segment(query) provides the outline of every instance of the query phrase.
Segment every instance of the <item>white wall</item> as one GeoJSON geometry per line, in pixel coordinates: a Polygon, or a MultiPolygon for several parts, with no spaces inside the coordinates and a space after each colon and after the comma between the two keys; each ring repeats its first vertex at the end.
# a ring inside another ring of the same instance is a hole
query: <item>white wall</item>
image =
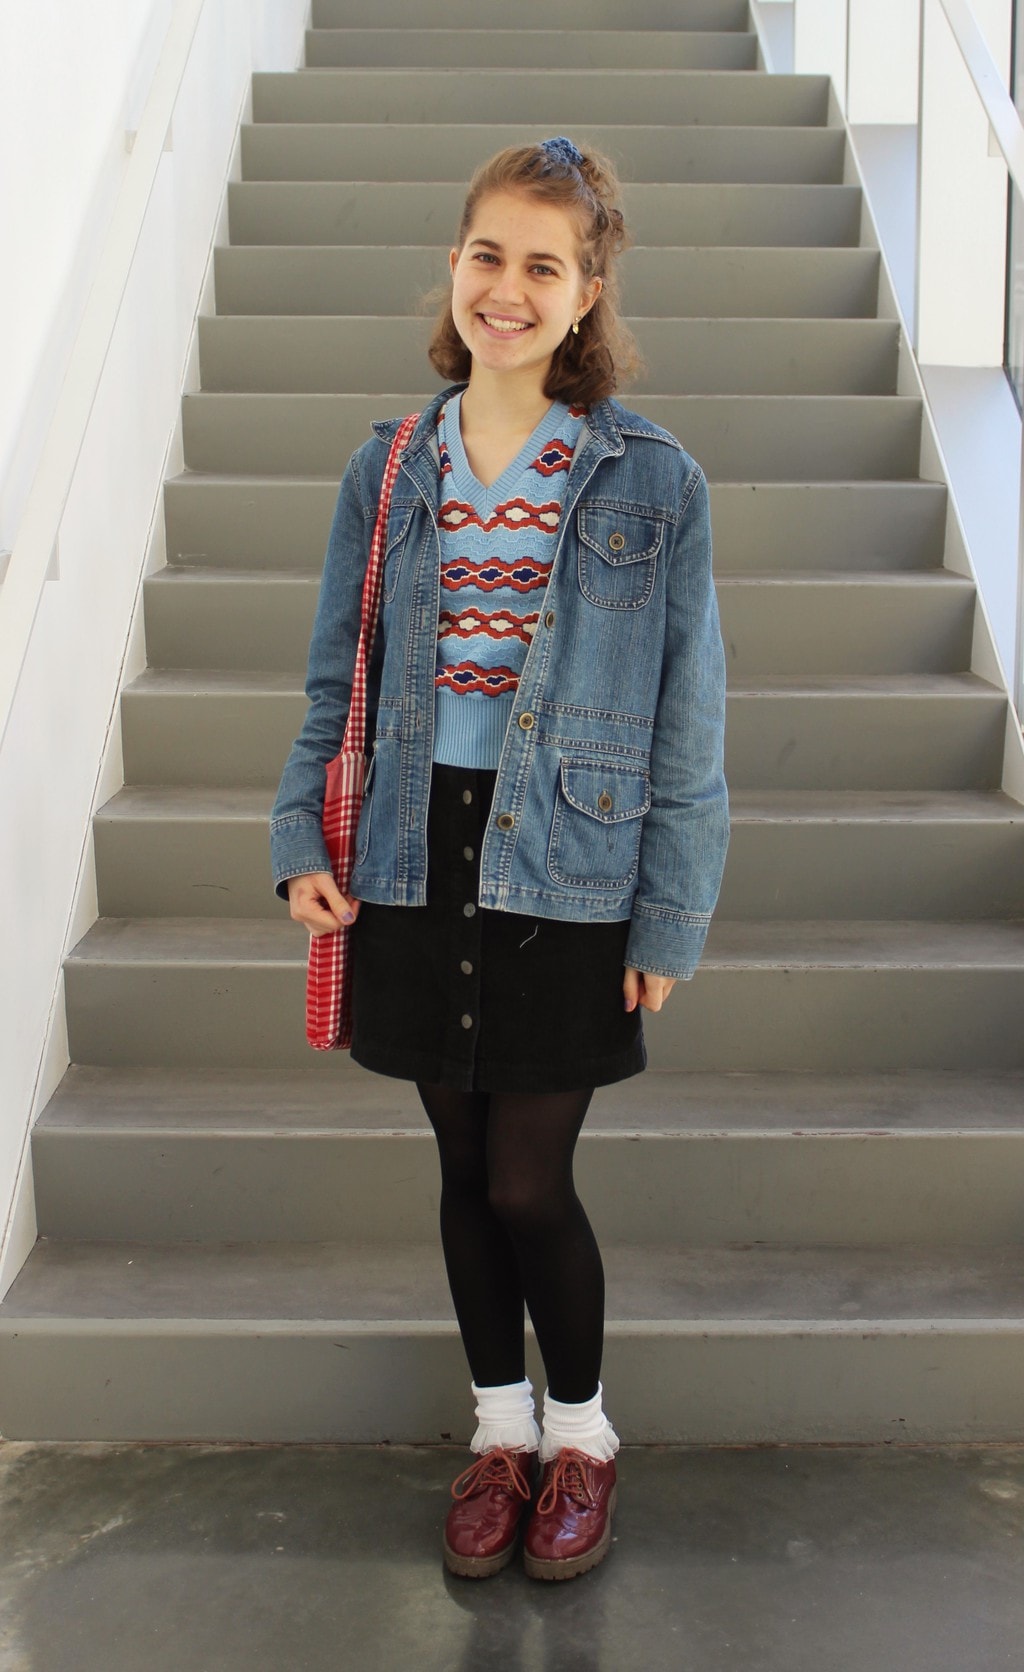
{"type": "Polygon", "coordinates": [[[0,264],[0,547],[11,547],[80,318],[92,270],[127,162],[124,130],[135,125],[169,21],[172,0],[90,0],[89,6],[69,7],[65,0],[9,0],[0,10],[0,152],[6,163],[0,174],[0,216],[5,254],[0,264]]]}
{"type": "MultiPolygon", "coordinates": [[[[211,246],[226,241],[225,190],[229,170],[237,171],[237,127],[248,112],[252,69],[293,69],[300,63],[309,0],[205,0],[174,115],[173,148],[163,154],[61,527],[56,572],[46,583],[0,758],[0,870],[5,882],[0,962],[0,1296],[5,1292],[35,1237],[27,1133],[67,1066],[61,971],[63,956],[96,917],[90,815],[121,784],[117,707],[120,682],[143,665],[138,603],[143,574],[163,562],[161,492],[164,476],[181,470],[180,409],[182,389],[197,387],[193,339],[197,309],[212,310],[211,246]]],[[[6,0],[0,11],[0,154],[7,158],[0,180],[5,252],[0,263],[0,510],[4,540],[18,562],[17,532],[127,161],[123,130],[138,123],[173,9],[173,0],[91,0],[87,8],[59,0],[6,0]]]]}

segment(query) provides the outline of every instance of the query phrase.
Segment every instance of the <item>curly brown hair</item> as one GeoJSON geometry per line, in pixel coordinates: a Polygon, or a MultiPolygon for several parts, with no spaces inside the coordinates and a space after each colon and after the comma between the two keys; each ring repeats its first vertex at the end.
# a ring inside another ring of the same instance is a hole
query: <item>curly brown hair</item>
{"type": "MultiPolygon", "coordinates": [[[[564,149],[547,150],[539,143],[502,149],[477,169],[468,187],[456,244],[461,252],[481,199],[494,193],[521,192],[570,210],[575,218],[579,245],[579,263],[585,282],[598,275],[604,283],[596,301],[580,321],[578,334],[568,333],[553,355],[543,391],[546,398],[586,407],[605,397],[638,372],[642,364],[635,339],[620,317],[616,257],[631,243],[618,202],[622,191],[612,162],[592,149],[582,150],[580,162],[569,161],[564,149]]],[[[455,325],[451,306],[452,286],[450,282],[429,293],[423,306],[437,305],[438,313],[427,353],[434,368],[446,381],[468,381],[472,358],[455,325]]]]}

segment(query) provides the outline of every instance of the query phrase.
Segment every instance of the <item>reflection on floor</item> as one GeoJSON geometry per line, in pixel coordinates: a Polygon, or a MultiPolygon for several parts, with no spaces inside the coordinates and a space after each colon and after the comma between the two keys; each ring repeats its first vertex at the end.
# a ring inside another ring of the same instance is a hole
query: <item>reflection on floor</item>
{"type": "Polygon", "coordinates": [[[675,1667],[701,1672],[988,1672],[1019,1666],[1024,1614],[1024,1446],[622,1448],[616,1542],[602,1567],[564,1585],[529,1581],[517,1563],[489,1582],[457,1581],[443,1570],[438,1545],[450,1481],[467,1459],[455,1448],[228,1445],[47,1444],[0,1442],[0,1667],[5,1672],[396,1672],[652,1672],[675,1667]]]}

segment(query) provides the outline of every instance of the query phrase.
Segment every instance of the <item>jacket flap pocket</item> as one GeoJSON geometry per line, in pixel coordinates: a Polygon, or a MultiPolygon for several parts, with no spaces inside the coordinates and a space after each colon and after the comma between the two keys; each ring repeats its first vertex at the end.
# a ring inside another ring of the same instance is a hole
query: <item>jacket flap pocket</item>
{"type": "Polygon", "coordinates": [[[579,539],[611,564],[627,564],[654,556],[661,547],[664,526],[662,522],[651,517],[602,507],[581,506],[578,513],[579,539]]]}
{"type": "Polygon", "coordinates": [[[603,823],[612,824],[639,817],[648,811],[651,804],[649,773],[643,768],[630,766],[569,759],[562,759],[561,764],[561,788],[566,800],[579,811],[603,823]]]}

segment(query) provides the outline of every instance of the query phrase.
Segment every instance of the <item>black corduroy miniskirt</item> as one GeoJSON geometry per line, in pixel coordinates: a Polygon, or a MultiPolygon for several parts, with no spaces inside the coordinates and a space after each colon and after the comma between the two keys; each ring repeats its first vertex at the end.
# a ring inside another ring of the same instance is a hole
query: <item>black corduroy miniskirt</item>
{"type": "Polygon", "coordinates": [[[640,1008],[625,1012],[622,987],[628,922],[582,923],[481,908],[478,903],[480,852],[493,798],[496,772],[434,764],[428,814],[427,906],[383,906],[363,901],[351,933],[353,997],[352,1059],[381,1074],[476,1091],[558,1092],[612,1083],[642,1071],[647,1063],[640,1008]]]}

